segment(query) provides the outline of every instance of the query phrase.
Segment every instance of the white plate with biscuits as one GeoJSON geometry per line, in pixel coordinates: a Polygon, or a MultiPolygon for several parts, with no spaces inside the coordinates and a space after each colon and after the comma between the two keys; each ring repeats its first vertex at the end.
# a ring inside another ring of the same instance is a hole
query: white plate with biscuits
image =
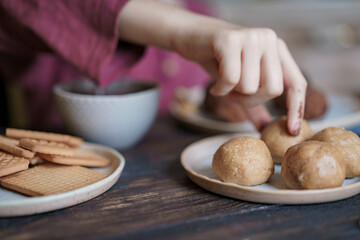
{"type": "Polygon", "coordinates": [[[360,193],[360,177],[350,178],[345,180],[341,187],[330,188],[317,190],[300,190],[288,189],[283,182],[281,176],[281,165],[275,165],[275,170],[273,175],[266,183],[251,187],[243,186],[232,183],[228,183],[221,181],[212,168],[212,159],[214,154],[221,144],[235,137],[244,136],[259,137],[259,133],[233,134],[221,135],[204,139],[193,143],[184,149],[181,155],[181,163],[187,174],[192,181],[201,187],[211,192],[241,200],[253,202],[279,204],[308,204],[329,202],[343,199],[351,197],[360,193]]]}
{"type": "MultiPolygon", "coordinates": [[[[98,178],[89,185],[62,193],[43,196],[30,197],[16,192],[0,186],[0,217],[9,217],[30,215],[52,211],[72,206],[87,201],[96,197],[108,190],[117,182],[122,172],[125,165],[125,159],[119,152],[114,149],[96,144],[88,143],[84,143],[79,147],[82,150],[99,155],[106,159],[110,160],[110,164],[105,167],[86,168],[90,171],[93,170],[105,177],[98,178]]],[[[31,168],[25,172],[33,169],[31,168]]]]}

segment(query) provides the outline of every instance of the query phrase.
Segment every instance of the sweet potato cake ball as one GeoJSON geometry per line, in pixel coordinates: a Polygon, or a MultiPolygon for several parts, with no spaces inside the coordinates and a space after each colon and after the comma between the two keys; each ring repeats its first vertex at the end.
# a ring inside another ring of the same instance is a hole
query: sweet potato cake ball
{"type": "Polygon", "coordinates": [[[301,128],[299,133],[296,137],[289,134],[287,129],[286,122],[286,117],[282,117],[273,121],[267,126],[264,129],[261,134],[261,138],[265,143],[268,147],[270,151],[273,158],[274,163],[281,164],[283,156],[288,148],[294,145],[304,141],[308,139],[314,135],[313,131],[306,121],[307,120],[303,120],[301,124],[301,128]]]}
{"type": "Polygon", "coordinates": [[[213,156],[212,166],[215,172],[220,179],[225,182],[235,183],[240,185],[251,186],[261,184],[267,181],[272,175],[274,171],[274,165],[269,151],[265,143],[260,139],[253,137],[245,136],[234,138],[221,145],[213,156]]]}
{"type": "Polygon", "coordinates": [[[356,134],[352,132],[347,130],[334,127],[329,127],[315,134],[311,139],[329,143],[339,148],[342,153],[346,168],[346,177],[348,178],[355,177],[360,175],[360,138],[356,134]]]}
{"type": "Polygon", "coordinates": [[[283,181],[287,187],[295,189],[319,189],[336,187],[341,186],[345,178],[345,165],[342,159],[343,155],[338,148],[328,143],[317,141],[307,141],[293,146],[288,149],[283,159],[281,170],[281,176],[283,181]]]}

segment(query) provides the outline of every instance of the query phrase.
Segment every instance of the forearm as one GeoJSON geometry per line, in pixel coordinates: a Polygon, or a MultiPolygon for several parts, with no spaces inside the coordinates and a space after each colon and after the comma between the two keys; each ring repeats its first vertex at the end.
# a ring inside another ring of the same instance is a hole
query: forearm
{"type": "Polygon", "coordinates": [[[210,24],[214,26],[222,23],[222,21],[188,11],[184,9],[154,0],[131,0],[123,9],[119,16],[118,21],[119,36],[122,40],[143,45],[150,45],[170,50],[174,50],[178,52],[177,45],[178,38],[185,35],[191,35],[199,29],[198,25],[203,25],[203,28],[210,24]]]}

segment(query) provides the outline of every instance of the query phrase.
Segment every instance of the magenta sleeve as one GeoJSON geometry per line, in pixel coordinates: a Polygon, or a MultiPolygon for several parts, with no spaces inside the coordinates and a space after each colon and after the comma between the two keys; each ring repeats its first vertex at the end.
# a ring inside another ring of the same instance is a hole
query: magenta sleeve
{"type": "MultiPolygon", "coordinates": [[[[109,82],[109,79],[105,79],[115,74],[107,74],[109,65],[114,57],[118,41],[117,19],[120,12],[129,0],[56,0],[52,1],[44,0],[1,0],[1,6],[21,24],[34,33],[50,49],[76,68],[83,74],[100,83],[109,82]]],[[[127,59],[134,59],[134,55],[139,55],[142,51],[123,51],[119,58],[123,58],[123,64],[119,68],[128,68],[130,63],[134,62],[127,59]]],[[[25,43],[27,39],[17,39],[25,43]]],[[[118,73],[125,69],[117,69],[118,73]]]]}

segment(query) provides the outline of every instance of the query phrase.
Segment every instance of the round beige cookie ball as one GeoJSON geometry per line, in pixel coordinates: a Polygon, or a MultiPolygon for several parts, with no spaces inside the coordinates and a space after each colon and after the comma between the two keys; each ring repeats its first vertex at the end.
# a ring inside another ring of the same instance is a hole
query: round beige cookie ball
{"type": "Polygon", "coordinates": [[[343,161],[341,152],[334,146],[328,143],[317,141],[305,141],[307,142],[300,143],[291,147],[286,151],[281,168],[281,176],[283,181],[287,187],[295,189],[321,189],[341,186],[345,179],[345,165],[343,161]]]}
{"type": "Polygon", "coordinates": [[[339,148],[343,155],[344,162],[346,167],[346,177],[348,178],[355,177],[360,175],[360,138],[356,134],[352,132],[347,130],[334,127],[329,127],[315,134],[311,139],[329,143],[339,148]]]}
{"type": "Polygon", "coordinates": [[[296,137],[289,134],[287,129],[286,122],[286,117],[282,117],[273,121],[267,126],[263,130],[261,134],[261,138],[265,143],[268,147],[270,151],[273,158],[274,163],[281,164],[284,155],[287,149],[292,146],[308,139],[313,136],[314,132],[306,121],[307,120],[303,120],[301,124],[301,128],[299,133],[296,137]]]}
{"type": "Polygon", "coordinates": [[[260,139],[253,137],[245,136],[234,138],[221,145],[213,156],[212,166],[215,172],[220,179],[225,182],[235,183],[241,185],[248,186],[252,186],[264,183],[271,177],[274,171],[274,165],[269,151],[265,143],[260,139]]]}

